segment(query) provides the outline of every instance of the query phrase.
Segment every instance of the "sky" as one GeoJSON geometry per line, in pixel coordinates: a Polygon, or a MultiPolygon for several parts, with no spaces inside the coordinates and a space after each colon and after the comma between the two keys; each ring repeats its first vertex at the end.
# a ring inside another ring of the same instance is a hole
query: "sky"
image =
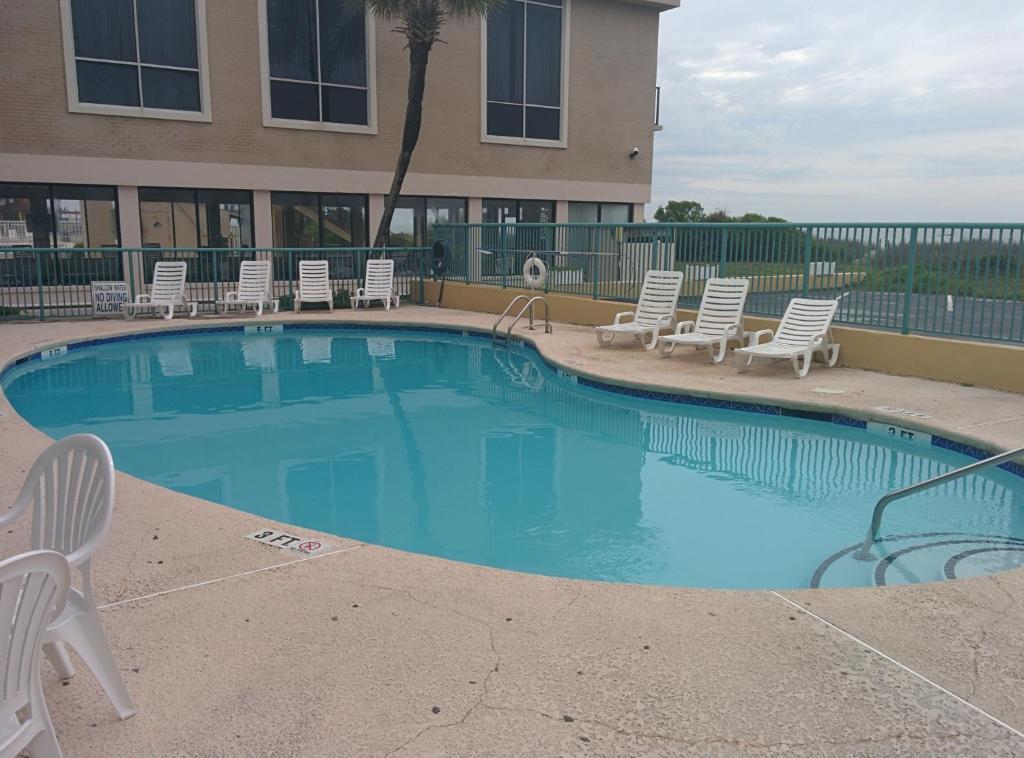
{"type": "Polygon", "coordinates": [[[750,211],[800,221],[1024,221],[1024,3],[1019,0],[818,0],[681,0],[681,7],[661,15],[658,82],[661,87],[661,130],[655,137],[653,195],[647,214],[669,199],[696,200],[708,210],[723,208],[735,215],[750,211]]]}

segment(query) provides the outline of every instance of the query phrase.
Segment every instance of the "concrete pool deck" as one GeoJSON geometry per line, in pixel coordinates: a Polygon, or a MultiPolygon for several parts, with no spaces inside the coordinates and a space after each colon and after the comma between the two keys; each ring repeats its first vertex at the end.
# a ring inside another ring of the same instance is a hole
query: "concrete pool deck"
{"type": "MultiPolygon", "coordinates": [[[[880,589],[723,591],[609,584],[548,578],[467,565],[326,536],[334,552],[307,559],[246,540],[244,535],[271,524],[262,518],[188,497],[119,473],[115,526],[93,569],[103,622],[139,714],[121,723],[85,667],[64,687],[44,663],[44,687],[61,743],[67,756],[612,755],[1024,755],[1024,588],[1024,569],[978,579],[880,589]]],[[[664,361],[624,341],[600,350],[590,328],[556,324],[554,335],[534,334],[544,356],[577,372],[621,382],[849,413],[936,431],[994,449],[1024,445],[1024,396],[853,370],[814,368],[806,380],[796,380],[787,364],[759,365],[746,375],[686,351],[664,361]],[[901,408],[929,418],[878,409],[901,408]]],[[[30,323],[0,326],[0,363],[41,346],[127,331],[256,321],[203,317],[194,320],[30,323]]],[[[23,422],[0,397],[0,501],[13,502],[25,472],[49,439],[23,422]]],[[[494,315],[404,306],[399,310],[302,314],[301,321],[342,320],[490,328],[494,315]]],[[[27,548],[27,521],[0,534],[0,556],[27,548]]],[[[298,320],[286,313],[260,322],[298,320]]]]}

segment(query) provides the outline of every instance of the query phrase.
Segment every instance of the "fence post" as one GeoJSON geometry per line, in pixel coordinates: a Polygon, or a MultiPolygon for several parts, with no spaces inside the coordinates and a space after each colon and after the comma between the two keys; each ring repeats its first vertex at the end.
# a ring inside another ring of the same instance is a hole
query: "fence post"
{"type": "Polygon", "coordinates": [[[45,320],[45,314],[44,291],[42,273],[41,253],[37,249],[34,256],[38,290],[39,306],[39,316],[40,320],[45,320]]]}
{"type": "Polygon", "coordinates": [[[805,235],[803,268],[802,289],[802,297],[807,298],[809,293],[809,287],[811,264],[812,242],[812,227],[807,227],[805,235]]]}
{"type": "Polygon", "coordinates": [[[212,250],[213,260],[212,268],[213,270],[213,292],[214,308],[216,311],[216,302],[219,298],[218,281],[219,283],[219,268],[218,264],[219,250],[212,250]]]}
{"type": "Polygon", "coordinates": [[[425,302],[425,270],[427,257],[429,254],[430,247],[425,250],[419,250],[419,281],[418,304],[423,305],[425,302]]]}
{"type": "Polygon", "coordinates": [[[128,251],[126,257],[128,261],[128,272],[129,298],[130,302],[134,302],[135,296],[135,284],[134,261],[136,255],[136,251],[128,251]]]}
{"type": "Polygon", "coordinates": [[[717,276],[721,277],[725,277],[726,273],[725,271],[727,254],[728,236],[728,228],[723,225],[721,229],[720,247],[719,254],[719,263],[717,276]]]}
{"type": "Polygon", "coordinates": [[[907,275],[902,324],[902,334],[909,334],[910,328],[910,317],[915,271],[916,247],[918,228],[915,226],[911,228],[909,247],[907,275]]]}
{"type": "Polygon", "coordinates": [[[600,296],[600,257],[596,252],[590,256],[592,272],[593,300],[597,300],[600,296]]]}

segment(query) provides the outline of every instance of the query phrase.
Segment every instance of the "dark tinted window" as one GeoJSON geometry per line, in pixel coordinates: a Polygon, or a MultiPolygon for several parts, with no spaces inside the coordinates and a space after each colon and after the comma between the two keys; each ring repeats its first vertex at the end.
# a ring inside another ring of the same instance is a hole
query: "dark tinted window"
{"type": "Polygon", "coordinates": [[[316,82],[316,13],[314,0],[267,0],[267,18],[270,76],[316,82]]]}
{"type": "Polygon", "coordinates": [[[271,194],[274,247],[365,247],[367,238],[367,199],[364,195],[276,192],[271,194]]]}
{"type": "Polygon", "coordinates": [[[562,10],[560,2],[538,2],[534,0],[508,0],[487,15],[487,133],[493,136],[513,137],[558,141],[561,137],[562,39],[562,10]],[[520,103],[527,105],[524,111],[520,103]]]}
{"type": "Polygon", "coordinates": [[[71,0],[79,102],[88,103],[186,111],[202,111],[201,104],[195,0],[71,0]]]}
{"type": "Polygon", "coordinates": [[[364,125],[368,123],[367,55],[365,10],[346,0],[266,0],[271,93],[271,114],[274,118],[364,125]]]}
{"type": "Polygon", "coordinates": [[[190,111],[200,111],[199,84],[197,72],[170,69],[142,67],[142,75],[143,103],[146,107],[190,111]]]}
{"type": "Polygon", "coordinates": [[[197,38],[194,0],[138,0],[139,55],[142,63],[191,68],[198,68],[197,38]]]}
{"type": "Polygon", "coordinates": [[[366,26],[364,12],[354,3],[341,0],[321,0],[319,5],[321,80],[326,83],[360,86],[366,86],[366,26]]]}
{"type": "Polygon", "coordinates": [[[519,2],[507,2],[488,14],[487,31],[487,96],[489,101],[512,103],[523,103],[523,56],[524,52],[523,35],[524,5],[519,2]]]}
{"type": "Polygon", "coordinates": [[[132,106],[139,106],[139,87],[137,66],[131,65],[78,61],[76,66],[79,102],[132,106]]]}
{"type": "Polygon", "coordinates": [[[77,57],[97,58],[109,60],[136,61],[135,29],[132,0],[72,0],[71,4],[75,53],[77,57]]]}
{"type": "Polygon", "coordinates": [[[367,91],[364,89],[324,86],[322,90],[322,120],[326,122],[358,124],[366,124],[368,115],[367,102],[367,91]]]}
{"type": "Polygon", "coordinates": [[[319,121],[318,88],[316,84],[299,84],[288,82],[272,81],[270,82],[271,98],[271,113],[274,118],[319,121]]]}

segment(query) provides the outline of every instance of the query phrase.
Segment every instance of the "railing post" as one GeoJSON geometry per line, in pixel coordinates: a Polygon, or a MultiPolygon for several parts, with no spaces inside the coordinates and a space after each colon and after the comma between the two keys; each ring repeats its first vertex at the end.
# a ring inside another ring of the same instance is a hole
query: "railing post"
{"type": "Polygon", "coordinates": [[[600,257],[596,252],[590,256],[592,273],[593,300],[597,300],[600,296],[600,257]]]}
{"type": "MultiPolygon", "coordinates": [[[[212,251],[213,261],[212,267],[213,273],[213,298],[215,304],[219,298],[219,268],[218,263],[219,251],[215,249],[212,251]]],[[[216,310],[216,305],[213,306],[216,310]]]]}
{"type": "Polygon", "coordinates": [[[807,227],[805,234],[802,288],[802,297],[807,298],[809,293],[810,274],[811,268],[812,240],[812,227],[807,227]]]}
{"type": "Polygon", "coordinates": [[[129,250],[127,253],[126,257],[128,261],[128,274],[129,296],[129,301],[134,303],[135,295],[135,284],[134,261],[137,252],[129,250]]]}
{"type": "Polygon", "coordinates": [[[726,275],[725,271],[727,255],[728,235],[728,228],[723,225],[721,229],[720,247],[719,254],[719,263],[717,276],[722,277],[726,275]]]}
{"type": "Polygon", "coordinates": [[[909,334],[910,328],[910,315],[914,284],[917,234],[918,228],[915,226],[911,228],[909,247],[907,275],[902,324],[902,334],[909,334]]]}
{"type": "Polygon", "coordinates": [[[39,303],[39,316],[40,320],[45,320],[45,314],[44,291],[42,275],[42,265],[40,255],[42,254],[37,250],[34,255],[37,283],[39,303]]]}

